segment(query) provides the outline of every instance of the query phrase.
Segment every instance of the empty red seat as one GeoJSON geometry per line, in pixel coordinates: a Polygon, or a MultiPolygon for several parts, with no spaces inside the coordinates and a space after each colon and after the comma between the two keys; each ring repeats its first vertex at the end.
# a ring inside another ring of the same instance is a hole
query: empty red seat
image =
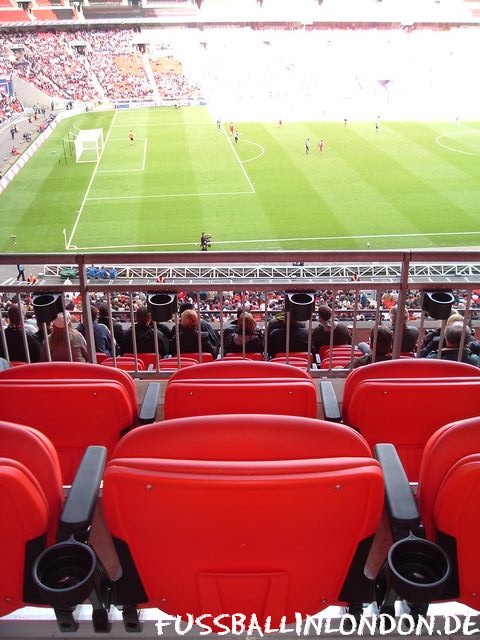
{"type": "Polygon", "coordinates": [[[114,367],[126,371],[145,371],[145,365],[142,359],[133,357],[119,356],[114,359],[113,357],[108,357],[103,360],[101,364],[105,366],[114,367]]]}
{"type": "Polygon", "coordinates": [[[87,446],[94,444],[105,446],[110,453],[124,431],[138,424],[138,402],[134,382],[127,373],[110,367],[83,363],[52,362],[31,364],[0,371],[0,419],[31,426],[46,434],[55,447],[59,455],[64,484],[70,484],[87,446]]]}
{"type": "Polygon", "coordinates": [[[158,607],[170,615],[231,614],[240,612],[247,616],[256,614],[261,624],[270,616],[276,625],[284,615],[291,622],[297,612],[310,615],[332,604],[367,602],[373,598],[372,583],[364,575],[365,561],[382,512],[383,484],[379,466],[362,437],[351,429],[323,421],[291,416],[239,414],[222,416],[204,416],[165,421],[130,432],[118,445],[105,471],[103,500],[107,524],[112,534],[122,566],[129,571],[114,585],[115,603],[134,611],[136,607],[158,607]],[[163,513],[169,517],[153,517],[163,513]]]}
{"type": "MultiPolygon", "coordinates": [[[[41,553],[57,541],[75,538],[77,542],[86,543],[88,537],[105,461],[105,450],[101,447],[90,447],[84,458],[75,482],[65,502],[59,460],[53,446],[45,435],[32,428],[7,422],[0,422],[0,511],[1,515],[0,544],[2,551],[2,569],[0,573],[0,617],[28,604],[44,606],[44,600],[33,575],[36,560],[41,553]]],[[[62,563],[58,562],[49,575],[54,582],[58,579],[58,587],[73,590],[81,575],[75,572],[83,566],[71,564],[66,560],[62,563]],[[63,570],[65,583],[59,576],[63,570]]]]}
{"type": "MultiPolygon", "coordinates": [[[[478,414],[478,399],[480,392],[480,370],[468,364],[446,361],[407,358],[400,360],[377,363],[360,367],[349,374],[345,383],[342,412],[342,422],[359,430],[372,447],[381,442],[389,442],[395,445],[410,480],[417,481],[423,448],[431,435],[447,422],[474,416],[478,414]]],[[[332,416],[327,408],[325,416],[332,416]]],[[[325,400],[324,409],[329,403],[325,400]]]]}
{"type": "MultiPolygon", "coordinates": [[[[189,356],[180,356],[180,368],[178,365],[178,359],[176,356],[171,358],[162,358],[160,355],[158,363],[160,370],[167,370],[181,368],[184,366],[189,366],[193,364],[198,364],[198,360],[189,356]]],[[[137,354],[137,356],[143,363],[146,369],[151,368],[156,371],[157,367],[157,358],[155,353],[148,353],[142,352],[137,354]]],[[[125,353],[123,357],[135,358],[135,353],[125,353]]]]}
{"type": "MultiPolygon", "coordinates": [[[[478,534],[480,527],[480,417],[475,417],[451,423],[437,430],[426,443],[422,458],[417,492],[418,516],[423,525],[428,539],[438,544],[445,552],[450,561],[451,571],[438,600],[455,600],[480,611],[480,557],[478,551],[478,534]]],[[[387,483],[388,503],[395,513],[398,497],[398,472],[393,486],[387,481],[393,468],[387,463],[385,469],[387,483]]],[[[392,460],[392,445],[380,445],[377,449],[380,460],[384,463],[392,460]]],[[[398,529],[403,523],[396,518],[394,527],[398,529]]],[[[410,508],[410,519],[415,518],[415,511],[410,508]]],[[[411,523],[407,522],[406,533],[411,529],[411,523]]],[[[409,491],[408,485],[401,491],[409,491]]],[[[401,497],[400,504],[406,502],[401,497]]]]}
{"type": "Polygon", "coordinates": [[[165,394],[164,411],[166,419],[196,415],[221,414],[234,412],[279,413],[287,415],[300,415],[308,417],[316,417],[317,413],[316,387],[310,375],[299,368],[286,364],[267,362],[258,362],[245,359],[219,361],[182,369],[174,373],[168,381],[165,394]]]}

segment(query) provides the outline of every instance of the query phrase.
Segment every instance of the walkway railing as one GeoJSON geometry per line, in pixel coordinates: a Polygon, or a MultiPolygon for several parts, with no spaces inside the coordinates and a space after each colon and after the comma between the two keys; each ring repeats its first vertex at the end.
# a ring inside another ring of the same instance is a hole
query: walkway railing
{"type": "MultiPolygon", "coordinates": [[[[32,308],[32,294],[59,293],[64,309],[75,295],[78,304],[76,310],[86,326],[86,336],[91,362],[96,361],[91,315],[81,313],[93,302],[104,302],[109,310],[109,322],[113,333],[113,319],[119,317],[122,322],[129,324],[135,321],[134,307],[138,300],[145,300],[146,294],[167,292],[178,294],[179,299],[188,295],[202,318],[211,321],[220,334],[220,350],[223,355],[223,332],[237,306],[251,310],[262,328],[281,309],[284,292],[313,292],[317,304],[327,301],[332,308],[334,319],[348,321],[354,344],[366,339],[370,327],[379,325],[388,318],[388,307],[394,302],[401,308],[406,305],[420,332],[420,342],[427,328],[441,326],[441,345],[446,320],[433,322],[421,307],[422,293],[430,291],[453,291],[454,307],[466,317],[466,323],[476,324],[477,304],[477,292],[480,287],[480,251],[452,251],[317,252],[313,251],[257,252],[138,253],[52,254],[0,254],[0,292],[3,310],[19,296],[23,300],[22,327],[32,308]],[[122,266],[115,280],[87,278],[87,268],[92,265],[122,266]],[[15,278],[18,264],[23,264],[27,274],[34,270],[38,279],[34,285],[15,278]],[[61,269],[72,266],[77,277],[64,281],[59,276],[61,269]],[[118,310],[114,302],[120,293],[125,296],[125,309],[118,310]],[[216,300],[209,308],[204,298],[216,300]],[[155,274],[169,272],[169,277],[155,274]],[[244,277],[230,277],[236,272],[244,277]],[[252,297],[257,304],[250,305],[252,297]]],[[[399,357],[403,329],[399,323],[394,334],[393,357],[399,357]]],[[[344,375],[345,372],[321,370],[313,375],[344,375]]],[[[7,354],[4,326],[0,331],[0,343],[7,354]]],[[[310,333],[316,325],[316,313],[306,324],[310,333]]],[[[174,313],[171,323],[178,323],[178,314],[174,313]]],[[[154,374],[136,371],[142,377],[154,374]]]]}

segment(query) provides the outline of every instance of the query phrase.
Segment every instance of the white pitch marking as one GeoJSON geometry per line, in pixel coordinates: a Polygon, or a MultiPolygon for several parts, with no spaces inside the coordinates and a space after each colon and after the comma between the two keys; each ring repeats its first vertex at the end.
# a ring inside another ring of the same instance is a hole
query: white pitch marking
{"type": "Polygon", "coordinates": [[[250,179],[242,162],[239,157],[237,152],[231,140],[228,135],[228,134],[224,128],[222,128],[222,130],[228,142],[231,147],[234,154],[235,155],[238,162],[251,189],[252,193],[256,193],[255,189],[250,179]]]}
{"type": "Polygon", "coordinates": [[[255,191],[243,191],[241,192],[216,192],[194,193],[167,194],[147,195],[118,196],[98,197],[94,197],[88,198],[88,201],[122,200],[131,200],[154,199],[169,198],[192,197],[222,196],[245,195],[252,195],[255,191]]]}
{"type": "MultiPolygon", "coordinates": [[[[419,233],[412,233],[408,234],[392,234],[370,235],[343,236],[304,237],[265,239],[235,240],[223,241],[215,241],[215,245],[272,243],[295,241],[313,241],[351,239],[360,239],[391,238],[414,237],[423,237],[425,234],[419,233]]],[[[198,246],[198,242],[193,242],[183,243],[180,242],[176,243],[162,243],[140,244],[79,247],[78,250],[83,251],[89,250],[122,249],[140,247],[170,247],[174,246],[179,247],[198,246]]],[[[468,231],[464,232],[436,232],[427,234],[430,236],[448,236],[471,235],[480,235],[480,231],[468,231]]]]}
{"type": "Polygon", "coordinates": [[[88,198],[88,194],[91,188],[94,179],[98,170],[99,164],[103,155],[108,140],[118,112],[115,111],[111,124],[106,136],[103,147],[101,151],[97,161],[89,183],[79,210],[76,217],[69,239],[67,243],[67,249],[69,249],[74,235],[84,208],[86,202],[88,198]]]}

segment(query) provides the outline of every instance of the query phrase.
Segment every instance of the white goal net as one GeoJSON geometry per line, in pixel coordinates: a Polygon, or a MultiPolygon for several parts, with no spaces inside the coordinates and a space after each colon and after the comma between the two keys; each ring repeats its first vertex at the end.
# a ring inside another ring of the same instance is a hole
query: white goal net
{"type": "Polygon", "coordinates": [[[76,163],[90,162],[98,162],[104,145],[103,129],[80,129],[74,140],[76,163]]]}

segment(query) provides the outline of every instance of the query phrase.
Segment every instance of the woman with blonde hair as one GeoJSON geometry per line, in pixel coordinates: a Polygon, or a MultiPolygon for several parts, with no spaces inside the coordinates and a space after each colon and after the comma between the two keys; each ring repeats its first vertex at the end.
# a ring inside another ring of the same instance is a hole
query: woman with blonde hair
{"type": "MultiPolygon", "coordinates": [[[[84,362],[88,362],[88,353],[86,339],[71,325],[71,315],[67,310],[65,314],[60,312],[52,323],[52,329],[48,339],[48,345],[50,352],[51,361],[63,361],[84,362]]],[[[43,342],[41,352],[41,361],[48,361],[48,352],[46,343],[43,342]]]]}

